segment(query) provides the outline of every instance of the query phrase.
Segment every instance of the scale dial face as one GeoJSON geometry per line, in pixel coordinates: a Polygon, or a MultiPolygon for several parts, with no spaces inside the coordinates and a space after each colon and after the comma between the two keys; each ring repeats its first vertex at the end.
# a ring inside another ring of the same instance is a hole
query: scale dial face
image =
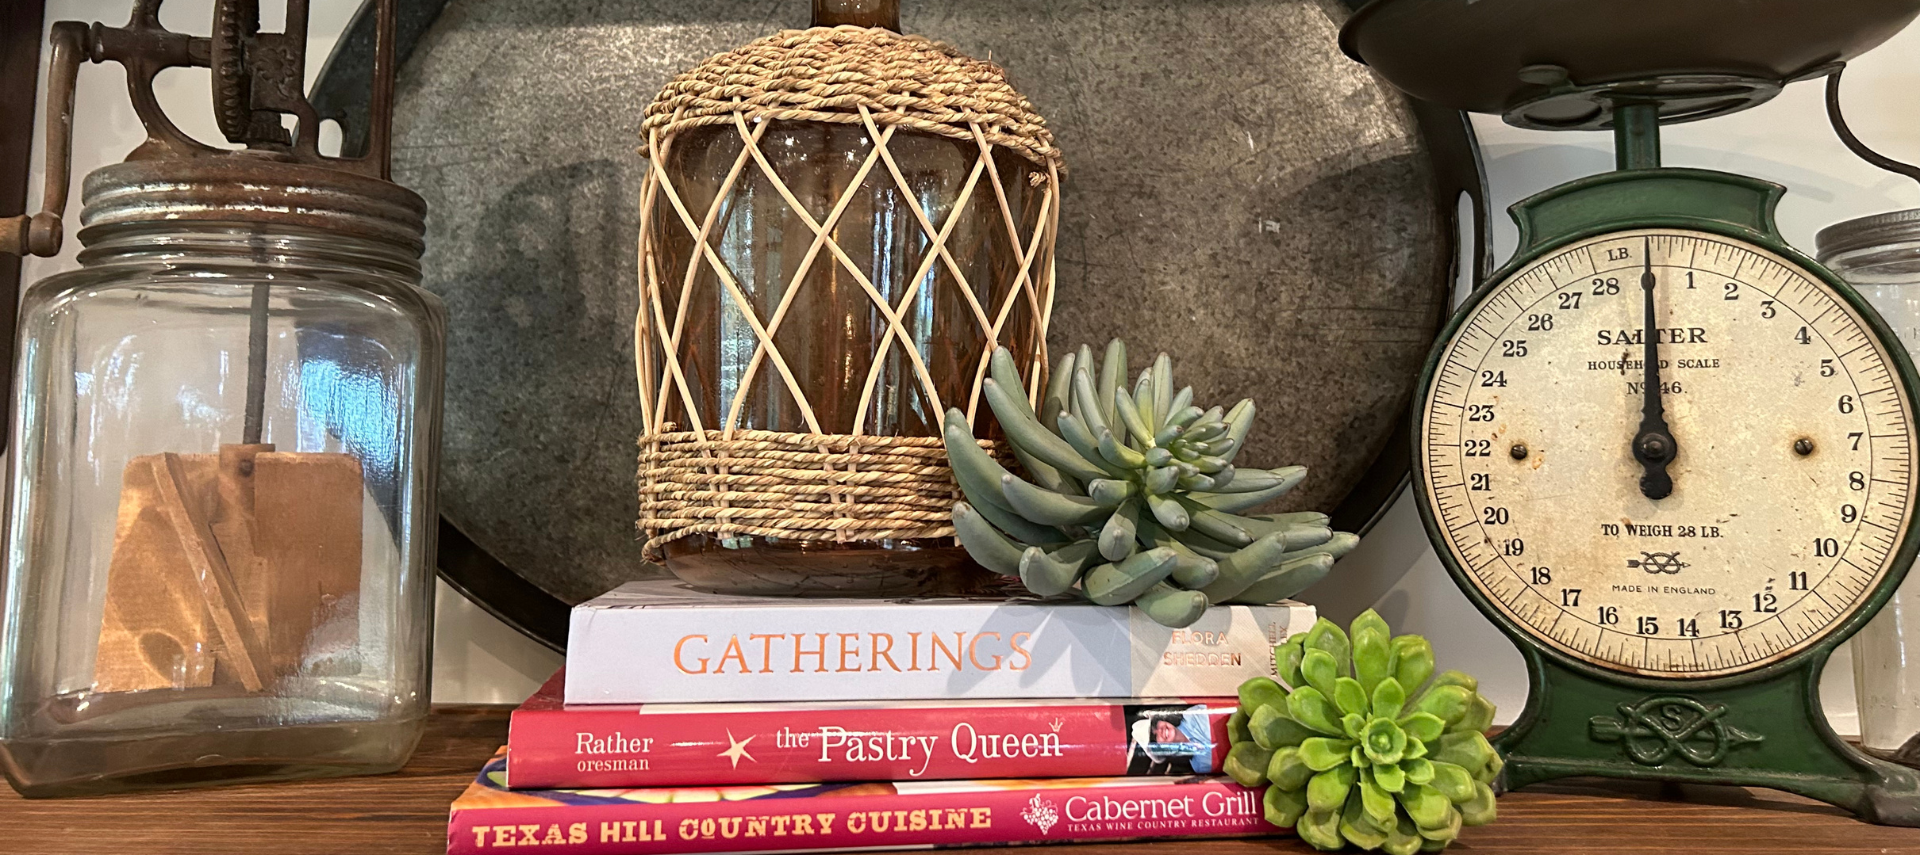
{"type": "Polygon", "coordinates": [[[1445,344],[1420,403],[1418,488],[1456,566],[1489,603],[1542,645],[1602,668],[1644,676],[1697,678],[1747,672],[1810,647],[1856,612],[1892,569],[1905,538],[1916,487],[1913,405],[1888,346],[1843,297],[1796,262],[1751,243],[1700,231],[1659,228],[1611,232],[1554,250],[1500,282],[1474,304],[1445,344]],[[1670,493],[1642,485],[1651,468],[1633,453],[1646,430],[1645,342],[1650,329],[1658,350],[1658,407],[1674,447],[1666,467],[1670,493]],[[1647,324],[1643,282],[1650,273],[1654,323],[1647,324]]]}

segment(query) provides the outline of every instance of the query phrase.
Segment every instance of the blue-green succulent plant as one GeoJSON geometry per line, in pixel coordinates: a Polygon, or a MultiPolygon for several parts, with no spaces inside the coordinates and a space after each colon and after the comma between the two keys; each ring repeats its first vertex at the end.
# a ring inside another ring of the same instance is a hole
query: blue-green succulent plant
{"type": "Polygon", "coordinates": [[[1194,406],[1192,387],[1174,388],[1169,357],[1162,353],[1127,389],[1126,345],[1115,339],[1099,366],[1085,346],[1059,360],[1036,410],[1006,349],[993,353],[982,391],[1027,479],[1015,474],[980,447],[963,412],[950,409],[942,426],[950,463],[967,501],[956,503],[952,515],[961,544],[978,563],[1000,574],[1019,577],[1026,589],[1043,596],[1074,592],[1105,606],[1134,603],[1161,624],[1180,628],[1195,622],[1211,602],[1271,603],[1291,596],[1320,581],[1357,542],[1355,535],[1333,531],[1322,513],[1247,514],[1284,494],[1305,479],[1304,466],[1266,470],[1234,466],[1254,420],[1254,402],[1244,399],[1230,409],[1194,406]]]}

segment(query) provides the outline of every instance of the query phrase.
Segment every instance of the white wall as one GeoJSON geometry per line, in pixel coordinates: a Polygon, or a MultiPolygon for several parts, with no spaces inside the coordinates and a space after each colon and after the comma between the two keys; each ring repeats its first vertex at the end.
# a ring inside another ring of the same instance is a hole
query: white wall
{"type": "MultiPolygon", "coordinates": [[[[1798,84],[1767,105],[1732,117],[1671,128],[1664,134],[1666,163],[1750,174],[1785,184],[1792,191],[1780,208],[1780,222],[1790,242],[1810,251],[1816,229],[1845,218],[1920,205],[1920,188],[1853,158],[1826,127],[1819,83],[1798,84]]],[[[1525,675],[1518,654],[1467,601],[1441,569],[1407,497],[1402,496],[1379,527],[1341,565],[1334,578],[1306,597],[1339,614],[1375,605],[1398,630],[1423,633],[1433,640],[1441,664],[1478,674],[1508,721],[1525,698],[1525,675]]],[[[524,697],[558,664],[558,657],[500,624],[441,584],[438,593],[434,695],[440,702],[512,702],[524,697]]],[[[1508,128],[1495,119],[1476,117],[1493,203],[1497,211],[1524,196],[1572,178],[1612,167],[1610,139],[1606,134],[1534,132],[1508,128]]],[[[1912,111],[1920,84],[1920,29],[1916,27],[1856,63],[1848,73],[1846,103],[1858,135],[1890,155],[1920,161],[1920,121],[1912,111]]],[[[118,160],[141,139],[116,66],[83,68],[77,112],[75,175],[118,160]]],[[[205,140],[217,139],[207,102],[207,71],[175,71],[162,78],[162,99],[182,127],[205,140]]],[[[316,3],[309,66],[317,70],[356,4],[341,0],[316,3]]],[[[1844,655],[1832,662],[1825,691],[1830,719],[1841,733],[1855,732],[1850,669],[1844,655]]],[[[128,3],[124,0],[50,0],[47,19],[124,22],[128,3]]],[[[204,34],[211,0],[171,0],[164,20],[173,29],[204,34]]],[[[72,266],[73,241],[60,258],[27,262],[28,282],[72,266]]],[[[1512,250],[1516,232],[1504,216],[1496,216],[1496,255],[1503,258],[1512,250]]],[[[266,26],[277,29],[277,14],[263,9],[266,26]]]]}

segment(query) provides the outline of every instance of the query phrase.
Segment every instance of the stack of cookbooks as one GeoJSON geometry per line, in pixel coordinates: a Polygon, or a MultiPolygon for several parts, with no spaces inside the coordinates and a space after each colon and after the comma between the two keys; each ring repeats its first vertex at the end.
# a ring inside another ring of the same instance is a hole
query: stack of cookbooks
{"type": "Polygon", "coordinates": [[[1221,775],[1237,687],[1249,677],[1273,674],[1272,646],[1313,624],[1313,609],[1299,604],[1215,607],[1184,630],[1163,628],[1133,608],[1001,599],[843,600],[752,598],[695,593],[671,581],[632,582],[574,609],[566,668],[513,713],[509,742],[451,807],[449,853],[531,848],[550,853],[797,852],[1261,835],[1277,831],[1263,820],[1259,794],[1221,775]]]}

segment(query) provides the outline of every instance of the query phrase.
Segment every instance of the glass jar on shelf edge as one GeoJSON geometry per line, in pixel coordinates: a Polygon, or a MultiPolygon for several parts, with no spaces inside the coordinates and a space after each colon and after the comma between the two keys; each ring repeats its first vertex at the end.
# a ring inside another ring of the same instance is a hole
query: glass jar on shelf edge
{"type": "MultiPolygon", "coordinates": [[[[1910,573],[1879,613],[1850,640],[1862,748],[1903,765],[1920,767],[1920,574],[1910,573]]],[[[1816,238],[1818,260],[1846,280],[1880,315],[1910,352],[1920,349],[1920,208],[1867,216],[1838,223],[1821,230],[1816,238]]]]}

